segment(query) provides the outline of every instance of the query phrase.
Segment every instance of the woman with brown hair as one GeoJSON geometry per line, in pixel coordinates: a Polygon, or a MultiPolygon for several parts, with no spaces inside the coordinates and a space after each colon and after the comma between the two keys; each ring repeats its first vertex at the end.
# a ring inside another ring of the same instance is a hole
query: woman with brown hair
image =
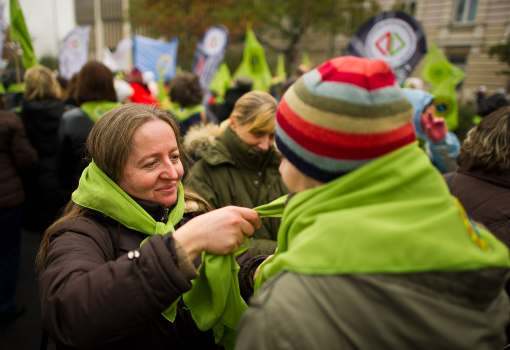
{"type": "Polygon", "coordinates": [[[200,332],[180,296],[191,288],[190,280],[196,278],[202,251],[220,255],[234,253],[260,223],[257,213],[250,209],[231,207],[197,216],[207,210],[207,204],[198,196],[184,189],[180,181],[189,158],[180,142],[178,125],[169,113],[148,105],[128,104],[107,112],[93,127],[87,140],[87,148],[93,160],[82,174],[79,185],[61,218],[50,227],[44,235],[38,257],[41,273],[38,286],[41,299],[42,318],[46,329],[56,343],[65,348],[126,349],[217,349],[212,332],[200,332]]]}
{"type": "Polygon", "coordinates": [[[56,167],[57,174],[65,189],[68,194],[77,188],[79,179],[83,170],[87,167],[87,162],[84,158],[85,144],[89,131],[102,115],[113,108],[119,106],[116,95],[113,82],[113,74],[108,68],[101,63],[96,61],[91,61],[84,65],[77,77],[74,97],[77,103],[81,107],[72,109],[64,114],[61,121],[59,135],[59,148],[56,167]]]}
{"type": "Polygon", "coordinates": [[[39,158],[37,165],[34,169],[24,174],[22,178],[26,196],[23,224],[24,228],[42,233],[57,217],[59,211],[65,204],[65,193],[55,173],[55,159],[58,147],[58,130],[62,114],[71,107],[65,105],[65,101],[61,100],[62,96],[60,85],[50,70],[43,66],[39,65],[29,68],[24,74],[25,92],[17,111],[23,121],[30,142],[37,151],[39,158]]]}
{"type": "Polygon", "coordinates": [[[207,124],[207,117],[205,107],[201,105],[203,93],[199,83],[199,78],[195,74],[187,72],[183,72],[176,75],[172,80],[170,84],[170,95],[171,104],[169,108],[170,112],[176,117],[180,124],[181,134],[183,136],[185,135],[191,126],[202,123],[207,124]]]}
{"type": "Polygon", "coordinates": [[[464,206],[467,212],[474,220],[483,224],[510,248],[510,208],[508,204],[510,200],[510,107],[504,107],[486,116],[476,127],[474,127],[469,133],[461,148],[457,161],[458,165],[457,172],[444,175],[449,185],[452,194],[457,197],[464,206]]]}
{"type": "MultiPolygon", "coordinates": [[[[206,200],[214,208],[219,208],[230,205],[235,205],[252,208],[265,204],[288,193],[278,170],[281,160],[280,156],[274,147],[275,124],[277,104],[276,100],[266,92],[252,91],[242,96],[236,103],[229,119],[223,122],[220,128],[220,134],[210,145],[195,152],[197,157],[201,158],[191,170],[189,183],[190,187],[206,200]]],[[[264,218],[260,229],[256,231],[250,243],[250,250],[253,255],[274,253],[276,246],[276,238],[281,219],[277,218],[264,218]]],[[[185,143],[194,144],[192,140],[185,138],[185,143]]]]}

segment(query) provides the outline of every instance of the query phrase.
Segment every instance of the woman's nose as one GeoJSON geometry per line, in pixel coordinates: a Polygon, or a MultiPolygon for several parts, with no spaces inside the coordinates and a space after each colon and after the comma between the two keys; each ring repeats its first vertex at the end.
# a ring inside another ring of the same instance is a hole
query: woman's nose
{"type": "Polygon", "coordinates": [[[270,143],[269,136],[266,136],[259,142],[258,147],[263,150],[265,151],[269,149],[270,143]]]}
{"type": "Polygon", "coordinates": [[[163,171],[162,172],[160,175],[161,178],[165,179],[174,180],[178,178],[178,174],[174,164],[170,161],[166,162],[165,162],[163,171]]]}

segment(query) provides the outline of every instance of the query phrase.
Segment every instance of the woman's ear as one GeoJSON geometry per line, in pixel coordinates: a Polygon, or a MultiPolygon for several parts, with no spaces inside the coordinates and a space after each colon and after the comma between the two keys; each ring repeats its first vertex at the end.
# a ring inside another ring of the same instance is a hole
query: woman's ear
{"type": "Polygon", "coordinates": [[[235,118],[233,114],[232,113],[229,119],[230,119],[230,127],[234,132],[235,130],[236,124],[234,120],[234,118],[235,118]]]}

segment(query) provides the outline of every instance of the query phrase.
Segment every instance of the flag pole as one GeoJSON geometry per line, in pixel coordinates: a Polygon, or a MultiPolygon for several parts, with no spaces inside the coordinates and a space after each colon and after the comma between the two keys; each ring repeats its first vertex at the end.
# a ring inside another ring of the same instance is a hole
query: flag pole
{"type": "Polygon", "coordinates": [[[21,85],[20,68],[18,58],[19,60],[18,49],[18,43],[15,43],[15,53],[14,57],[15,63],[16,77],[17,81],[18,91],[21,89],[21,85]]]}

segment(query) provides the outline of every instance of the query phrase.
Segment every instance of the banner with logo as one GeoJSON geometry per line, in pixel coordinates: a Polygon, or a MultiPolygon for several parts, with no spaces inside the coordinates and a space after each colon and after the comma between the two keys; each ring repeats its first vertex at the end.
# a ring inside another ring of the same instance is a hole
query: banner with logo
{"type": "Polygon", "coordinates": [[[353,35],[344,54],[354,56],[385,60],[393,69],[398,82],[402,86],[404,82],[420,59],[427,51],[426,40],[424,32],[421,26],[414,17],[404,12],[384,12],[375,16],[369,20],[353,35]]]}
{"type": "Polygon", "coordinates": [[[458,125],[458,108],[456,94],[455,90],[457,85],[464,79],[465,75],[463,71],[459,68],[450,63],[437,47],[435,44],[432,44],[425,59],[420,75],[423,79],[432,86],[430,93],[434,95],[434,103],[436,108],[435,113],[435,117],[441,117],[445,119],[448,130],[455,130],[458,125]]]}
{"type": "Polygon", "coordinates": [[[268,91],[271,85],[272,74],[265,58],[265,52],[252,30],[250,24],[247,29],[244,47],[243,59],[240,65],[234,73],[233,78],[240,76],[249,76],[253,81],[253,86],[252,90],[264,91],[268,91]]]}
{"type": "Polygon", "coordinates": [[[103,51],[103,64],[107,67],[113,72],[122,72],[128,70],[129,67],[127,67],[126,60],[127,55],[130,54],[133,44],[131,39],[125,38],[120,41],[117,46],[115,52],[111,52],[106,46],[103,51]]]}
{"type": "Polygon", "coordinates": [[[217,71],[224,58],[225,52],[230,40],[230,35],[228,29],[222,25],[216,25],[209,27],[198,41],[194,55],[193,69],[193,73],[200,77],[200,84],[203,90],[207,90],[217,71]]]}
{"type": "Polygon", "coordinates": [[[60,47],[59,60],[59,71],[61,76],[66,79],[70,79],[76,73],[78,73],[88,60],[88,49],[90,30],[90,26],[79,26],[66,36],[60,47]]]}
{"type": "Polygon", "coordinates": [[[176,74],[177,62],[178,39],[174,37],[171,42],[164,41],[136,35],[133,38],[133,62],[135,67],[143,73],[147,71],[153,72],[155,76],[160,76],[158,73],[158,67],[161,67],[163,79],[171,79],[176,74]]]}

